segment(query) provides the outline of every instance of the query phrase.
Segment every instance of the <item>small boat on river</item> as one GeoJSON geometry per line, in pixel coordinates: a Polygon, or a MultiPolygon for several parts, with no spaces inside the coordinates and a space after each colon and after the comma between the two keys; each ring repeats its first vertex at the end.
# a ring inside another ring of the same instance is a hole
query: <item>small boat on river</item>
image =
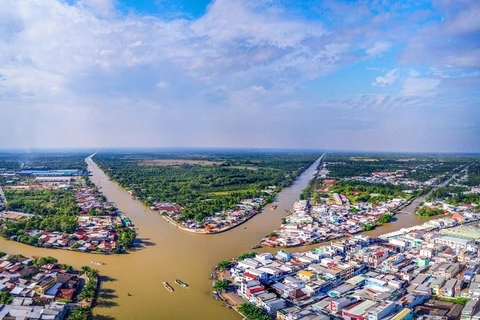
{"type": "Polygon", "coordinates": [[[96,261],[91,261],[91,264],[100,265],[104,265],[107,263],[96,261]]]}
{"type": "Polygon", "coordinates": [[[216,300],[220,300],[222,299],[220,295],[217,291],[213,291],[213,295],[216,300]]]}
{"type": "Polygon", "coordinates": [[[271,210],[275,210],[277,207],[277,205],[272,205],[271,208],[271,210]]]}
{"type": "Polygon", "coordinates": [[[162,283],[167,290],[171,292],[175,291],[174,290],[167,282],[162,282],[162,283]]]}
{"type": "Polygon", "coordinates": [[[176,279],[175,282],[176,283],[181,286],[184,287],[188,287],[188,285],[182,281],[178,279],[176,279]]]}
{"type": "Polygon", "coordinates": [[[251,249],[256,249],[261,248],[261,245],[257,244],[253,245],[252,244],[251,249]]]}

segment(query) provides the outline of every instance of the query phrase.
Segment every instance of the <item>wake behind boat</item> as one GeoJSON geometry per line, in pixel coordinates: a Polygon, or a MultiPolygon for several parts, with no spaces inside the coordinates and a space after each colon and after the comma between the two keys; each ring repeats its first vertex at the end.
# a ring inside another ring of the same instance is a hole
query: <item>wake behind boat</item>
{"type": "Polygon", "coordinates": [[[167,290],[171,292],[175,291],[174,290],[167,282],[162,282],[162,283],[167,290]]]}
{"type": "Polygon", "coordinates": [[[176,283],[181,286],[184,287],[188,287],[188,285],[182,281],[178,279],[176,279],[175,282],[176,283]]]}

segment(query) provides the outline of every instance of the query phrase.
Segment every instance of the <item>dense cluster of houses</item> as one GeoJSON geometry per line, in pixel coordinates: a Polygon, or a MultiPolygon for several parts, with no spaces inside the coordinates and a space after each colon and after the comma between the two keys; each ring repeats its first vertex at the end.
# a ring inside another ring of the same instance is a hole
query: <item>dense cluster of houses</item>
{"type": "Polygon", "coordinates": [[[185,219],[181,213],[183,208],[181,205],[174,203],[169,203],[155,202],[151,209],[157,211],[182,228],[195,232],[210,233],[214,233],[222,231],[235,226],[247,220],[256,214],[259,213],[265,202],[263,198],[256,198],[252,199],[244,199],[237,204],[237,208],[216,212],[211,216],[200,222],[192,219],[185,219]]]}
{"type": "MultiPolygon", "coordinates": [[[[57,248],[75,250],[85,252],[95,252],[108,254],[118,252],[118,227],[133,227],[131,220],[122,213],[116,209],[113,203],[107,201],[96,186],[87,184],[82,177],[78,177],[59,175],[52,176],[36,176],[35,180],[18,180],[15,187],[33,190],[50,189],[73,189],[75,201],[79,209],[79,214],[77,217],[77,228],[73,234],[55,231],[51,232],[43,230],[25,230],[25,235],[38,238],[38,246],[50,248],[57,248]]],[[[5,212],[0,215],[0,219],[4,219],[14,221],[32,216],[16,212],[5,212]]],[[[66,169],[65,173],[71,172],[66,169]]]]}
{"type": "Polygon", "coordinates": [[[76,274],[68,272],[62,268],[61,264],[51,263],[46,264],[38,268],[31,265],[34,260],[20,256],[6,255],[0,258],[0,292],[12,299],[9,304],[0,304],[0,319],[39,319],[60,320],[65,318],[68,310],[68,303],[76,301],[77,295],[82,284],[83,279],[76,274]]]}
{"type": "Polygon", "coordinates": [[[480,219],[480,214],[471,214],[469,224],[459,225],[459,221],[449,218],[431,221],[421,226],[375,238],[358,235],[320,247],[308,252],[291,253],[280,250],[276,254],[262,253],[235,263],[228,274],[238,286],[237,294],[245,300],[254,304],[278,319],[316,319],[356,319],[360,320],[401,319],[480,319],[480,263],[479,248],[480,232],[476,220],[480,219]]]}
{"type": "Polygon", "coordinates": [[[374,172],[369,176],[354,176],[350,178],[351,180],[367,182],[372,183],[390,183],[396,185],[406,185],[415,188],[426,186],[430,186],[434,184],[438,181],[438,178],[433,178],[428,180],[424,182],[417,181],[409,178],[405,178],[405,176],[408,172],[408,170],[397,170],[395,171],[384,171],[374,172]]]}
{"type": "Polygon", "coordinates": [[[366,203],[355,205],[351,205],[345,195],[333,193],[333,198],[335,202],[329,203],[310,205],[309,201],[305,200],[297,201],[294,205],[291,215],[287,216],[280,228],[262,240],[262,244],[275,247],[280,246],[285,247],[289,247],[305,245],[327,241],[359,233],[365,230],[361,225],[374,225],[380,216],[390,213],[395,210],[406,204],[406,199],[398,198],[376,204],[366,203]]]}

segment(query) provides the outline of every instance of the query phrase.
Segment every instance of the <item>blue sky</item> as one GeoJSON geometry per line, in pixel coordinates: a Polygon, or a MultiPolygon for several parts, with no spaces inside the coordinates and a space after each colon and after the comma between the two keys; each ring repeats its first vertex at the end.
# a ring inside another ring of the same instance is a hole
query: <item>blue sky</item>
{"type": "Polygon", "coordinates": [[[2,0],[0,7],[0,148],[112,147],[233,147],[309,148],[357,150],[480,152],[480,2],[475,0],[389,1],[331,1],[255,0],[179,1],[53,0],[31,1],[2,0]]]}

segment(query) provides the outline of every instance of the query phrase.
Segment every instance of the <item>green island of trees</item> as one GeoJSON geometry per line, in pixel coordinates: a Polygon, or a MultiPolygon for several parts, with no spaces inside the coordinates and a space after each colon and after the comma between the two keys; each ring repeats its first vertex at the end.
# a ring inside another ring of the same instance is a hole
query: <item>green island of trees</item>
{"type": "Polygon", "coordinates": [[[443,210],[441,209],[434,208],[423,206],[418,208],[417,207],[416,214],[417,214],[422,217],[430,217],[443,214],[443,210]]]}
{"type": "Polygon", "coordinates": [[[122,153],[97,154],[94,159],[109,177],[117,182],[123,187],[134,192],[135,196],[149,206],[155,201],[178,203],[184,207],[181,214],[184,219],[193,219],[200,221],[216,212],[235,208],[240,200],[247,198],[263,197],[266,202],[273,200],[275,193],[283,187],[290,185],[296,177],[312,164],[321,154],[315,152],[263,151],[185,151],[183,152],[165,152],[139,153],[134,155],[122,153]],[[268,186],[277,186],[273,192],[264,192],[268,186]]]}

